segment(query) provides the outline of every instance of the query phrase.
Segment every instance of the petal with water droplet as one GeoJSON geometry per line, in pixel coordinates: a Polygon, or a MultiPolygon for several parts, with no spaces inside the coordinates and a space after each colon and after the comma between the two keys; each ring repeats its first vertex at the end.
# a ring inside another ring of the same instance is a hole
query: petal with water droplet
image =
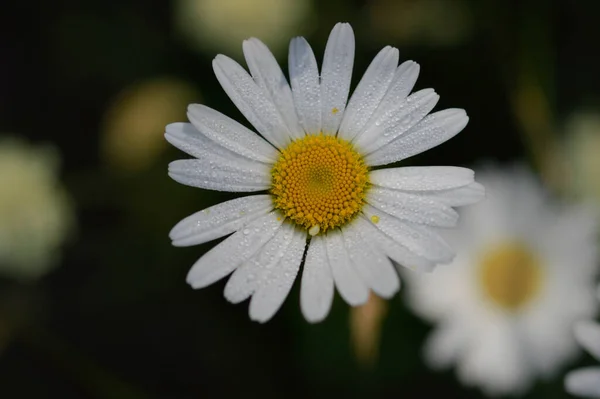
{"type": "Polygon", "coordinates": [[[190,270],[187,276],[187,282],[194,288],[203,288],[219,280],[229,274],[244,262],[252,257],[265,243],[269,241],[281,226],[283,221],[278,219],[276,212],[272,212],[255,220],[247,226],[252,234],[243,234],[243,231],[238,231],[210,250],[195,263],[190,270]]]}
{"type": "Polygon", "coordinates": [[[454,227],[458,220],[458,214],[449,206],[441,202],[426,196],[422,196],[417,193],[410,193],[378,187],[373,187],[369,190],[367,202],[375,208],[403,220],[419,224],[441,227],[454,227]]]}
{"type": "Polygon", "coordinates": [[[364,238],[370,242],[374,246],[378,248],[386,254],[395,264],[409,269],[421,272],[429,272],[433,271],[435,267],[435,263],[423,257],[418,255],[411,251],[405,246],[395,241],[364,218],[360,216],[353,222],[359,225],[364,238]]]}
{"type": "Polygon", "coordinates": [[[342,298],[350,305],[355,306],[363,304],[368,300],[369,290],[356,271],[352,266],[344,245],[342,234],[339,230],[333,230],[328,233],[324,239],[326,246],[327,257],[329,262],[336,287],[342,298]]]}
{"type": "Polygon", "coordinates": [[[253,296],[250,302],[249,313],[251,319],[263,323],[272,318],[282,305],[292,286],[298,272],[306,244],[306,231],[294,228],[293,232],[293,236],[285,254],[281,259],[278,265],[264,274],[260,284],[253,296]]]}
{"type": "Polygon", "coordinates": [[[193,214],[183,219],[170,231],[169,235],[174,246],[188,246],[201,244],[224,236],[232,233],[240,229],[248,224],[252,221],[270,212],[273,208],[272,200],[270,195],[254,195],[245,197],[238,198],[218,204],[193,214]]]}
{"type": "Polygon", "coordinates": [[[389,46],[387,46],[380,51],[369,66],[366,71],[351,97],[345,110],[343,119],[341,123],[338,136],[346,140],[350,141],[362,131],[364,127],[384,96],[393,78],[399,59],[399,53],[397,49],[389,46]]]}
{"type": "Polygon", "coordinates": [[[278,110],[291,135],[291,139],[304,137],[304,131],[300,125],[298,119],[291,90],[289,85],[277,61],[271,52],[263,42],[256,38],[251,38],[243,41],[243,51],[250,71],[256,83],[261,87],[278,110]]]}
{"type": "Polygon", "coordinates": [[[291,241],[293,232],[293,225],[288,223],[282,226],[276,233],[272,239],[265,244],[257,254],[247,261],[241,266],[237,268],[229,279],[224,290],[224,295],[226,299],[233,303],[239,303],[250,297],[260,285],[264,277],[265,273],[269,273],[273,268],[277,267],[281,259],[285,255],[291,241]]]}
{"type": "Polygon", "coordinates": [[[407,132],[427,115],[435,106],[439,99],[439,95],[434,92],[433,89],[424,89],[413,94],[395,107],[389,110],[389,114],[384,114],[381,121],[376,121],[356,142],[357,147],[360,148],[363,153],[368,154],[386,145],[407,132]]]}
{"type": "Polygon", "coordinates": [[[427,116],[422,121],[405,133],[387,145],[367,155],[365,159],[369,166],[375,166],[387,164],[400,161],[428,150],[450,139],[463,130],[467,124],[469,119],[464,110],[460,109],[447,109],[427,116]]]}
{"type": "Polygon", "coordinates": [[[378,210],[369,205],[364,205],[363,212],[368,219],[372,219],[374,215],[377,219],[377,223],[372,223],[376,228],[393,240],[404,246],[417,255],[425,258],[437,263],[449,263],[454,257],[454,252],[442,238],[431,228],[404,221],[386,213],[378,210]]]}
{"type": "Polygon", "coordinates": [[[314,323],[321,321],[326,317],[330,310],[332,304],[334,293],[334,283],[329,263],[327,257],[326,249],[323,237],[318,235],[312,238],[308,249],[301,282],[300,303],[302,312],[307,321],[314,323]]]}
{"type": "Polygon", "coordinates": [[[271,185],[270,168],[267,164],[249,161],[236,160],[223,158],[215,154],[211,154],[206,157],[201,159],[183,160],[174,161],[170,163],[168,172],[169,176],[179,183],[191,186],[214,190],[234,192],[243,192],[260,191],[268,189],[271,185]]]}
{"type": "Polygon", "coordinates": [[[235,153],[247,158],[266,163],[274,163],[278,156],[278,150],[254,132],[232,119],[215,110],[200,104],[189,104],[187,112],[188,118],[194,126],[200,133],[219,145],[235,153]]]}
{"type": "Polygon", "coordinates": [[[476,182],[471,183],[471,184],[457,188],[444,190],[430,191],[423,191],[419,192],[419,196],[430,198],[450,206],[455,207],[475,204],[485,198],[485,188],[480,184],[476,182]]]}
{"type": "Polygon", "coordinates": [[[290,44],[289,55],[289,70],[291,86],[295,104],[299,120],[304,129],[307,134],[318,134],[321,130],[321,94],[319,73],[316,58],[308,42],[302,37],[293,38],[290,44]]]}
{"type": "Polygon", "coordinates": [[[372,184],[386,188],[405,191],[430,191],[452,189],[468,185],[474,181],[474,172],[468,168],[445,166],[432,166],[428,167],[408,167],[388,168],[376,170],[370,173],[369,177],[372,184]]]}
{"type": "Polygon", "coordinates": [[[352,224],[342,230],[345,247],[348,253],[349,258],[358,274],[370,289],[378,295],[384,298],[391,298],[400,288],[400,281],[396,272],[391,262],[379,248],[373,246],[371,242],[365,239],[359,225],[352,224]]]}
{"type": "Polygon", "coordinates": [[[260,134],[278,148],[284,148],[289,142],[291,135],[279,112],[263,88],[257,85],[248,72],[232,59],[219,53],[213,61],[213,69],[217,78],[221,85],[232,101],[253,126],[257,129],[260,134]]]}
{"type": "Polygon", "coordinates": [[[350,88],[354,58],[355,45],[354,34],[350,25],[346,23],[338,23],[333,29],[330,35],[326,46],[321,74],[321,116],[322,132],[326,134],[336,134],[343,116],[350,88]]]}

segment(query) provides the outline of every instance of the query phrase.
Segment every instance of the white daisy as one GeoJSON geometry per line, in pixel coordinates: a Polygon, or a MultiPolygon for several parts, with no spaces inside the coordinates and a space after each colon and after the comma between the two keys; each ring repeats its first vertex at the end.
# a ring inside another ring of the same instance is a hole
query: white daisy
{"type": "Polygon", "coordinates": [[[426,360],[434,367],[446,367],[456,363],[459,378],[465,384],[479,386],[489,394],[521,393],[528,388],[535,378],[549,376],[577,352],[577,347],[571,332],[572,324],[577,319],[591,317],[596,310],[594,279],[598,257],[595,245],[596,221],[589,211],[580,207],[559,207],[548,199],[547,194],[527,170],[517,168],[506,172],[494,171],[478,172],[479,181],[486,186],[486,200],[465,210],[461,218],[462,228],[456,230],[455,242],[458,254],[453,263],[437,269],[434,274],[410,277],[409,291],[410,305],[417,314],[438,325],[425,345],[426,360]]]}
{"type": "MultiPolygon", "coordinates": [[[[573,395],[591,398],[600,398],[600,366],[582,368],[568,373],[565,379],[565,387],[568,392],[573,395]]],[[[600,361],[600,324],[593,321],[580,321],[575,326],[575,336],[580,345],[598,360],[600,361]]]]}
{"type": "Polygon", "coordinates": [[[400,161],[438,145],[460,132],[469,121],[464,109],[448,109],[427,116],[440,97],[429,88],[408,96],[417,78],[420,66],[410,60],[398,66],[398,50],[387,46],[376,56],[348,102],[354,54],[354,36],[350,25],[339,23],[332,31],[326,47],[321,74],[309,43],[302,37],[294,38],[290,43],[289,62],[291,89],[274,57],[263,43],[254,38],[244,41],[243,50],[251,75],[232,59],[220,54],[213,61],[214,73],[229,97],[261,135],[256,134],[223,114],[202,105],[190,105],[187,111],[191,124],[179,123],[167,125],[166,139],[175,146],[198,159],[174,161],[169,167],[169,175],[178,182],[201,188],[234,192],[261,191],[266,193],[230,200],[189,216],[174,227],[170,234],[174,246],[196,245],[234,233],[199,259],[188,273],[187,281],[195,288],[205,287],[233,272],[225,288],[225,297],[235,304],[252,296],[249,312],[252,319],[262,322],[270,319],[282,304],[294,281],[302,263],[301,308],[307,321],[321,321],[329,312],[335,287],[350,306],[366,303],[370,290],[387,299],[398,291],[400,284],[392,262],[422,270],[432,270],[436,263],[449,262],[455,254],[432,228],[454,226],[459,216],[451,207],[475,202],[483,196],[483,187],[474,182],[472,170],[455,167],[412,167],[371,170],[377,166],[400,161]]]}

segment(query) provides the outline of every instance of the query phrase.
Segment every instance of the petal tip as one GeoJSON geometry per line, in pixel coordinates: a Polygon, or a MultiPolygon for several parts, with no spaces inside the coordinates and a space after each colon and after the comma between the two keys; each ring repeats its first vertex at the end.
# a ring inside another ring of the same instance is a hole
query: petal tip
{"type": "Polygon", "coordinates": [[[307,315],[307,314],[303,312],[303,315],[306,321],[311,324],[317,324],[323,322],[326,317],[326,315],[320,315],[316,316],[312,315],[307,315]]]}

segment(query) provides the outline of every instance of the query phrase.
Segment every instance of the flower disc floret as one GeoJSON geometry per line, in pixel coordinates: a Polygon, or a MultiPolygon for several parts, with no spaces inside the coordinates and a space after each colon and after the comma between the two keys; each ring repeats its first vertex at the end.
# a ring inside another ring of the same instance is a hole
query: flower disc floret
{"type": "Polygon", "coordinates": [[[496,305],[508,311],[516,311],[534,299],[539,292],[542,281],[542,267],[532,251],[525,246],[518,243],[509,243],[489,251],[483,258],[481,262],[481,283],[486,294],[496,305]]]}
{"type": "Polygon", "coordinates": [[[294,141],[283,150],[272,170],[272,186],[271,191],[274,197],[275,207],[297,224],[309,230],[312,235],[342,226],[354,218],[362,208],[365,202],[365,195],[369,185],[368,169],[362,157],[353,147],[351,143],[337,137],[320,134],[310,135],[294,141]]]}

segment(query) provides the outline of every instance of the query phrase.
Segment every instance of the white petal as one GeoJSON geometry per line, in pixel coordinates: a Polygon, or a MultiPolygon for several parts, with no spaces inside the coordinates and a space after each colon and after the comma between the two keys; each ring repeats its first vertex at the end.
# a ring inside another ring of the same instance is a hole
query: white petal
{"type": "Polygon", "coordinates": [[[385,253],[395,264],[409,269],[421,272],[431,272],[435,267],[435,263],[410,251],[407,247],[393,240],[361,216],[356,219],[353,223],[358,224],[365,239],[385,253]]]}
{"type": "Polygon", "coordinates": [[[600,360],[600,324],[593,321],[581,321],[576,324],[574,328],[575,336],[580,345],[588,351],[592,355],[597,359],[600,360]]]}
{"type": "Polygon", "coordinates": [[[429,167],[408,167],[388,168],[376,170],[370,173],[369,178],[372,184],[391,189],[407,191],[424,191],[453,189],[471,184],[474,180],[474,172],[468,168],[445,166],[433,166],[429,167]]]}
{"type": "Polygon", "coordinates": [[[366,285],[352,266],[345,248],[341,231],[334,230],[329,232],[324,239],[326,246],[327,257],[331,268],[335,284],[342,298],[349,304],[353,306],[364,304],[368,299],[369,291],[366,285]]]}
{"type": "Polygon", "coordinates": [[[388,46],[378,53],[366,71],[351,97],[346,108],[339,130],[339,137],[349,141],[362,131],[387,91],[394,76],[398,64],[399,56],[398,49],[388,46]]]}
{"type": "Polygon", "coordinates": [[[238,198],[218,204],[193,214],[183,219],[173,228],[169,234],[174,246],[188,246],[201,244],[224,236],[240,229],[252,221],[266,214],[273,209],[272,199],[270,195],[257,195],[238,198]]]}
{"type": "Polygon", "coordinates": [[[308,42],[302,37],[293,38],[290,44],[289,55],[289,71],[294,101],[300,123],[307,134],[318,134],[321,130],[321,100],[319,74],[316,58],[308,42]]]}
{"type": "Polygon", "coordinates": [[[434,369],[443,369],[448,367],[457,361],[469,338],[468,332],[460,322],[456,319],[451,319],[443,322],[436,328],[432,332],[427,338],[426,342],[423,348],[424,358],[428,365],[434,369]]]}
{"type": "Polygon", "coordinates": [[[279,148],[285,147],[289,142],[291,134],[281,117],[277,109],[263,89],[259,87],[249,74],[240,65],[230,58],[220,54],[213,61],[213,69],[217,78],[221,85],[232,101],[253,126],[254,126],[263,137],[279,148]]]}
{"type": "Polygon", "coordinates": [[[271,319],[281,306],[289,293],[298,272],[302,259],[306,245],[307,236],[305,230],[298,229],[294,228],[292,240],[278,265],[269,271],[267,273],[252,297],[249,308],[250,319],[263,323],[271,319]]]}
{"type": "Polygon", "coordinates": [[[213,154],[211,157],[201,159],[181,160],[174,161],[169,164],[168,175],[179,183],[195,187],[214,190],[236,192],[262,191],[270,188],[270,170],[268,165],[256,162],[252,163],[247,163],[238,161],[231,159],[220,158],[213,154]]]}
{"type": "MultiPolygon", "coordinates": [[[[460,381],[467,385],[479,385],[484,391],[487,397],[506,396],[510,393],[514,396],[521,396],[532,383],[536,371],[529,362],[528,349],[523,343],[521,336],[517,331],[515,324],[512,320],[500,317],[492,320],[486,319],[481,320],[475,324],[476,334],[472,333],[459,356],[460,360],[457,365],[457,373],[460,381]]],[[[483,318],[491,316],[489,311],[478,316],[483,318]]]]}
{"type": "Polygon", "coordinates": [[[165,139],[174,146],[179,149],[196,158],[201,158],[215,154],[227,158],[240,158],[248,160],[250,158],[244,158],[237,154],[221,146],[201,133],[190,123],[173,123],[166,126],[165,139]]]}
{"type": "Polygon", "coordinates": [[[221,146],[237,154],[260,162],[273,163],[278,159],[278,151],[270,144],[255,133],[234,120],[213,109],[200,104],[192,104],[188,106],[188,118],[192,123],[202,134],[221,146]]]}
{"type": "Polygon", "coordinates": [[[482,200],[485,196],[485,188],[480,184],[476,182],[471,183],[471,184],[461,187],[453,189],[434,191],[425,191],[418,193],[421,195],[443,203],[449,206],[456,207],[474,204],[482,200]]]}
{"type": "Polygon", "coordinates": [[[224,295],[227,300],[233,303],[238,303],[243,301],[249,297],[254,293],[263,278],[265,273],[269,273],[272,269],[276,267],[286,252],[292,239],[293,229],[293,225],[288,223],[282,226],[276,233],[273,238],[264,245],[257,254],[236,269],[228,281],[224,290],[224,295]]]}
{"type": "Polygon", "coordinates": [[[376,121],[369,130],[364,132],[356,142],[357,147],[359,147],[363,153],[368,154],[386,145],[407,132],[424,118],[435,106],[439,99],[439,95],[434,92],[433,89],[424,89],[413,94],[395,107],[390,110],[389,114],[384,115],[381,120],[376,121]]]}
{"type": "Polygon", "coordinates": [[[588,398],[600,398],[600,367],[589,367],[587,368],[582,368],[568,373],[565,378],[565,388],[568,393],[572,395],[585,397],[588,398]]]}
{"type": "Polygon", "coordinates": [[[326,46],[321,74],[321,125],[323,133],[328,134],[335,134],[338,130],[341,121],[343,116],[349,92],[351,80],[354,57],[355,44],[353,31],[350,25],[346,23],[338,23],[333,29],[330,35],[326,46]]]}
{"type": "Polygon", "coordinates": [[[413,61],[406,61],[399,66],[396,70],[392,81],[387,92],[365,128],[368,129],[377,122],[385,120],[393,116],[393,110],[399,104],[403,103],[406,98],[413,88],[419,74],[420,68],[419,64],[413,61]]]}
{"type": "Polygon", "coordinates": [[[417,255],[425,258],[437,263],[449,263],[454,257],[454,252],[442,238],[430,228],[403,221],[384,212],[378,210],[367,204],[363,207],[363,212],[375,227],[396,242],[404,246],[409,250],[417,255]]]}
{"type": "Polygon", "coordinates": [[[256,83],[261,87],[278,110],[282,118],[293,138],[300,138],[304,136],[304,131],[298,121],[291,89],[277,61],[267,46],[258,39],[254,38],[243,41],[243,51],[250,71],[256,83]]]}
{"type": "Polygon", "coordinates": [[[280,227],[283,221],[278,219],[276,212],[272,212],[254,221],[244,229],[238,231],[210,250],[193,265],[188,274],[186,281],[194,288],[203,288],[215,282],[224,277],[254,255],[266,242],[270,240],[280,227]]]}
{"type": "Polygon", "coordinates": [[[357,224],[354,223],[342,230],[345,246],[352,264],[359,275],[369,288],[379,296],[385,298],[390,298],[400,290],[400,282],[397,274],[391,262],[384,253],[363,237],[362,232],[357,224]]]}
{"type": "Polygon", "coordinates": [[[426,117],[418,124],[398,138],[382,148],[373,152],[366,157],[366,161],[369,166],[376,166],[400,161],[430,149],[448,140],[460,132],[467,124],[469,119],[464,110],[460,109],[449,109],[437,112],[426,117]]]}
{"type": "Polygon", "coordinates": [[[455,227],[458,220],[458,213],[448,206],[443,203],[421,195],[377,187],[376,186],[369,189],[367,202],[374,207],[400,219],[419,224],[441,227],[455,227]]]}
{"type": "Polygon", "coordinates": [[[302,276],[300,298],[301,310],[306,320],[312,323],[320,322],[326,317],[330,310],[332,304],[334,293],[334,283],[328,259],[324,240],[320,235],[312,237],[307,253],[302,276]]]}

